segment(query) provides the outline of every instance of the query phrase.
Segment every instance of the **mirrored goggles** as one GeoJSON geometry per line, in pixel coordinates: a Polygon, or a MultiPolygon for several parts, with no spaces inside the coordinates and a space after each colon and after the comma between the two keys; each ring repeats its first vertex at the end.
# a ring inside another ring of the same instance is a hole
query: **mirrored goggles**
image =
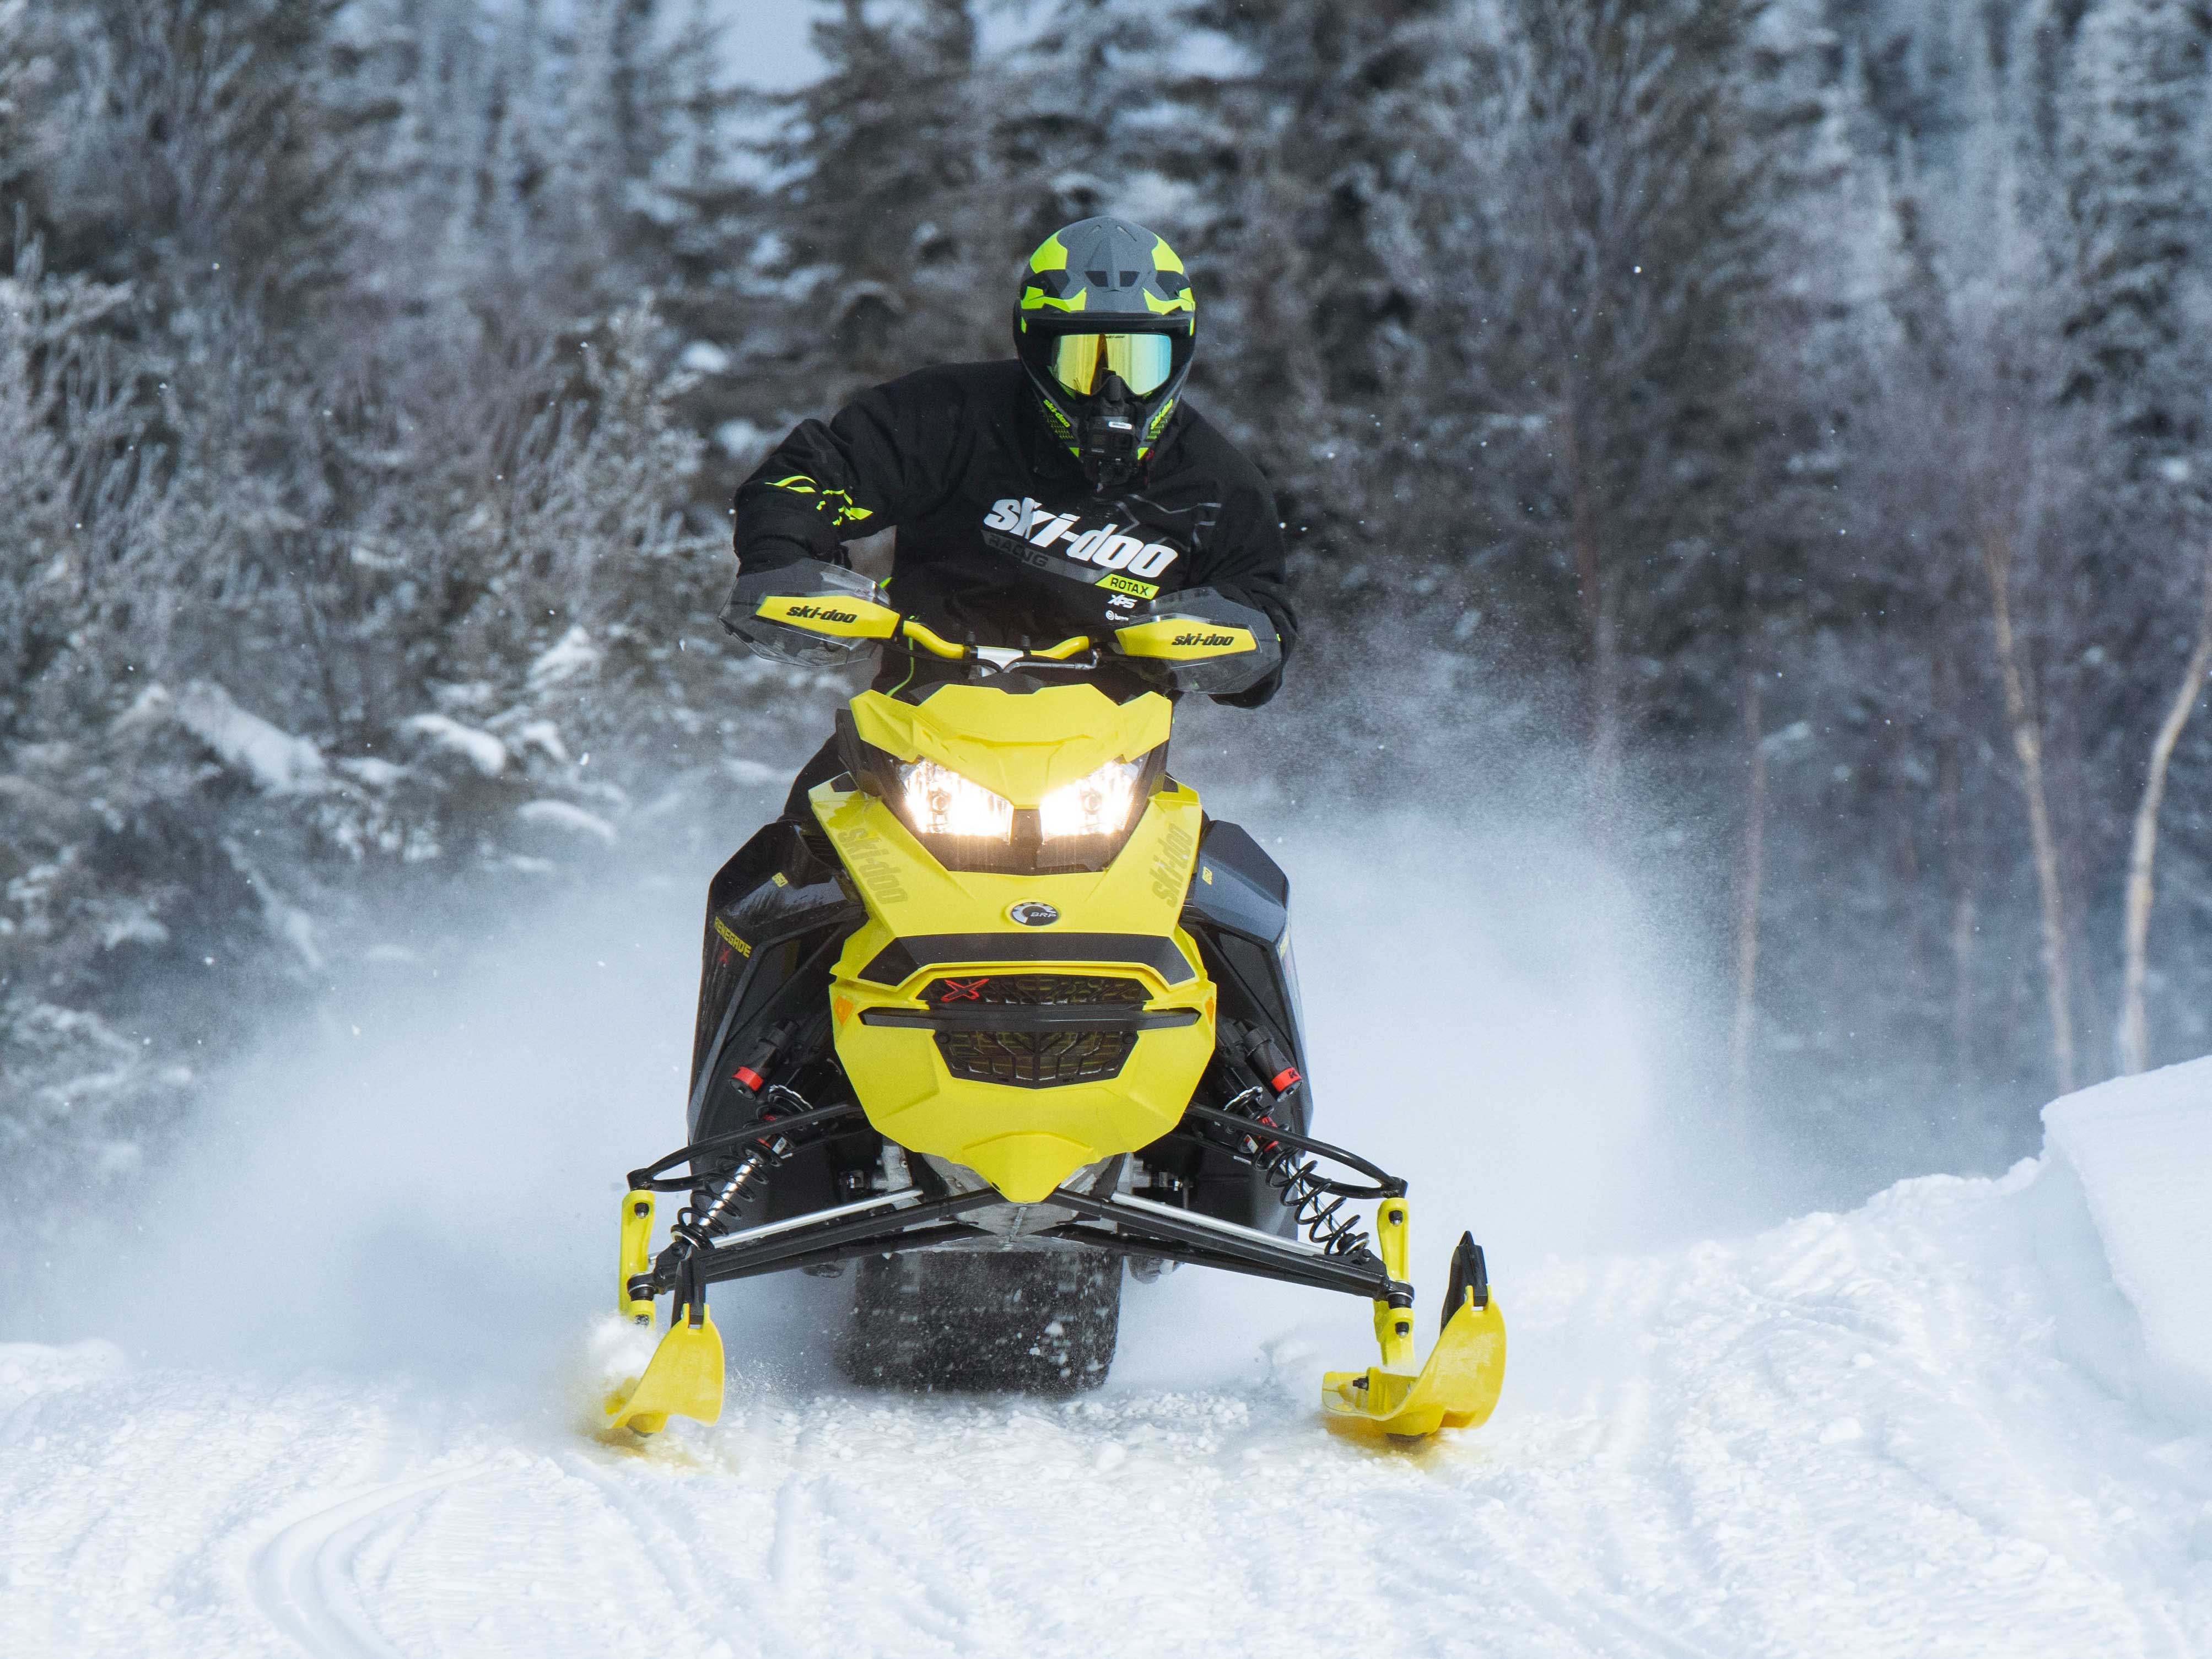
{"type": "Polygon", "coordinates": [[[1052,343],[1050,366],[1054,377],[1072,392],[1088,397],[1102,389],[1107,373],[1117,374],[1133,394],[1142,397],[1158,388],[1170,375],[1173,350],[1170,337],[1158,333],[1073,333],[1058,336],[1052,343]]]}

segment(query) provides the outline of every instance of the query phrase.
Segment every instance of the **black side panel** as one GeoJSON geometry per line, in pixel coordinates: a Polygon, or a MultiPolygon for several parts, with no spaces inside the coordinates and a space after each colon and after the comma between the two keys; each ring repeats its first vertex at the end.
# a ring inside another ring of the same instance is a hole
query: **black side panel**
{"type": "Polygon", "coordinates": [[[825,853],[796,825],[780,820],[765,827],[723,866],[712,883],[702,943],[702,973],[689,1091],[688,1127],[694,1139],[740,1122],[723,1122],[732,1108],[750,1115],[752,1099],[723,1100],[735,1092],[720,1060],[748,1052],[769,1027],[780,1021],[825,1013],[829,971],[842,941],[865,917],[864,908],[848,896],[825,853]]]}
{"type": "Polygon", "coordinates": [[[1197,871],[1186,898],[1181,924],[1200,942],[1208,972],[1220,987],[1223,1017],[1265,1024],[1303,1069],[1304,1059],[1296,1006],[1280,950],[1289,926],[1287,878],[1248,833],[1234,823],[1211,819],[1201,839],[1197,871]]]}
{"type": "MultiPolygon", "coordinates": [[[[1218,1107],[1256,1079],[1241,1055],[1229,1054],[1231,1031],[1256,1027],[1269,1033],[1302,1071],[1305,1063],[1295,1001],[1280,950],[1289,924],[1287,878],[1248,833],[1232,823],[1208,822],[1180,922],[1199,945],[1206,969],[1217,984],[1223,1048],[1208,1071],[1197,1098],[1218,1107]]],[[[1146,1161],[1173,1169],[1188,1184],[1191,1207],[1203,1212],[1272,1231],[1283,1231],[1289,1219],[1269,1187],[1243,1165],[1216,1152],[1177,1151],[1172,1139],[1146,1150],[1146,1161]]],[[[1276,1107],[1285,1127],[1301,1133],[1307,1129],[1307,1093],[1301,1087],[1276,1107]]]]}
{"type": "Polygon", "coordinates": [[[1271,901],[1278,909],[1287,909],[1290,885],[1286,876],[1257,842],[1239,825],[1223,820],[1208,820],[1201,841],[1201,860],[1214,864],[1217,884],[1223,869],[1235,874],[1245,884],[1271,901]]]}

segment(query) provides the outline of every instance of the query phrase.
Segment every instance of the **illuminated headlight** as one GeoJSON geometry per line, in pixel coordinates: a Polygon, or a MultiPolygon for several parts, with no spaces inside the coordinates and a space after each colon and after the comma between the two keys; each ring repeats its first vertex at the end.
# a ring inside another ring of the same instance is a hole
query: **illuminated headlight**
{"type": "Polygon", "coordinates": [[[1010,840],[1014,811],[1011,801],[939,763],[925,760],[896,767],[906,820],[918,834],[1010,840]]]}
{"type": "Polygon", "coordinates": [[[1084,778],[1046,793],[1039,807],[1039,829],[1045,838],[1119,834],[1130,822],[1143,769],[1140,762],[1111,761],[1084,778]]]}

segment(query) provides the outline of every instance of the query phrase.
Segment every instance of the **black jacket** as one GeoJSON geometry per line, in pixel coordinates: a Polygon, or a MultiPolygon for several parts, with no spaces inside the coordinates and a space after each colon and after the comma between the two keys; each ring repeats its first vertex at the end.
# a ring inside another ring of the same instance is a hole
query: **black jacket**
{"type": "MultiPolygon", "coordinates": [[[[1095,494],[1073,457],[1049,439],[1019,363],[1012,360],[928,368],[862,393],[830,422],[804,421],[746,480],[736,495],[735,548],[742,571],[753,572],[807,558],[848,565],[843,543],[896,526],[891,601],[939,632],[989,645],[1040,645],[1097,629],[1152,599],[1188,587],[1212,587],[1273,617],[1287,660],[1297,634],[1285,570],[1285,546],[1271,489],[1255,467],[1186,403],[1177,410],[1137,482],[1111,496],[1095,494]]],[[[1280,670],[1255,687],[1218,701],[1249,708],[1267,702],[1279,684],[1280,670]]]]}

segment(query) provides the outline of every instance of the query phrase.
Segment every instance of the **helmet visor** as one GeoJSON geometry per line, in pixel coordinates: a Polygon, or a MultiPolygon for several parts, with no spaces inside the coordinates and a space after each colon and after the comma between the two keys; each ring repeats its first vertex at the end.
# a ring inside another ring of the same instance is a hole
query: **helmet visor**
{"type": "Polygon", "coordinates": [[[1170,375],[1173,351],[1171,337],[1161,333],[1068,333],[1053,340],[1049,366],[1055,379],[1073,393],[1089,397],[1102,389],[1107,373],[1117,374],[1133,394],[1142,397],[1158,388],[1170,375]]]}

